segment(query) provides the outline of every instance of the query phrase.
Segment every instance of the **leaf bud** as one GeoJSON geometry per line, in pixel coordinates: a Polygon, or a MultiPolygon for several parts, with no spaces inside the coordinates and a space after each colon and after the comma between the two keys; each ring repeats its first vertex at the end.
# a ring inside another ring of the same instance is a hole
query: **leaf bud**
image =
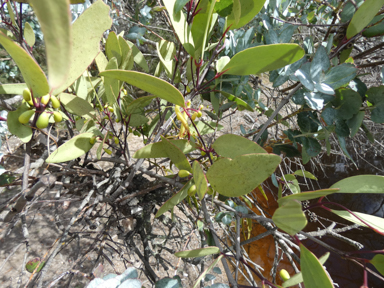
{"type": "Polygon", "coordinates": [[[51,98],[52,107],[56,109],[60,107],[60,102],[58,98],[56,96],[52,95],[51,98]]]}
{"type": "Polygon", "coordinates": [[[41,97],[41,103],[45,105],[47,105],[48,104],[50,99],[50,95],[48,94],[41,97]]]}
{"type": "Polygon", "coordinates": [[[288,272],[286,271],[288,270],[282,269],[281,269],[279,273],[281,278],[283,281],[288,281],[286,280],[290,279],[290,276],[288,272]]]}
{"type": "Polygon", "coordinates": [[[24,112],[19,116],[18,121],[22,124],[27,124],[32,116],[35,112],[34,110],[29,110],[24,112]]]}
{"type": "Polygon", "coordinates": [[[28,102],[31,101],[31,93],[29,89],[27,88],[26,87],[23,91],[23,99],[28,102]]]}
{"type": "Polygon", "coordinates": [[[54,111],[53,113],[54,119],[56,123],[61,122],[63,118],[61,113],[57,111],[54,111]]]}
{"type": "Polygon", "coordinates": [[[185,170],[179,170],[178,175],[180,178],[188,177],[191,173],[189,171],[185,170]]]}
{"type": "Polygon", "coordinates": [[[191,186],[188,191],[188,195],[190,196],[194,196],[196,194],[197,188],[195,184],[191,186]]]}
{"type": "Polygon", "coordinates": [[[49,120],[50,114],[46,113],[47,112],[42,112],[39,116],[39,117],[36,123],[36,127],[40,129],[43,129],[47,127],[49,123],[49,120]]]}

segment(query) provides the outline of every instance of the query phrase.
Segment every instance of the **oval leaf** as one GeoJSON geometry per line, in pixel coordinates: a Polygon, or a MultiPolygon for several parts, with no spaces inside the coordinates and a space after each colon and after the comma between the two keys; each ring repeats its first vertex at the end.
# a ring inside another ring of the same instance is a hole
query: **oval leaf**
{"type": "Polygon", "coordinates": [[[272,218],[275,224],[282,230],[293,236],[294,235],[302,230],[307,224],[307,220],[305,215],[303,211],[302,212],[301,202],[294,200],[286,202],[280,207],[276,210],[272,218]]]}
{"type": "Polygon", "coordinates": [[[195,184],[196,184],[198,194],[200,199],[203,199],[206,193],[208,187],[206,178],[203,170],[200,165],[198,161],[194,161],[193,165],[192,166],[193,179],[195,184]]]}
{"type": "Polygon", "coordinates": [[[314,254],[308,250],[305,246],[301,244],[300,247],[300,264],[302,271],[303,278],[305,287],[316,288],[332,288],[334,287],[331,280],[321,264],[314,254]]]}
{"type": "Polygon", "coordinates": [[[99,74],[101,76],[114,78],[125,82],[129,84],[137,87],[143,90],[156,96],[172,103],[180,106],[185,107],[184,98],[180,91],[176,89],[173,85],[163,80],[153,76],[143,73],[134,71],[118,70],[111,71],[105,71],[99,74]]]}
{"type": "Polygon", "coordinates": [[[274,44],[270,45],[264,45],[246,49],[234,55],[231,59],[229,63],[225,66],[223,70],[230,69],[223,74],[239,75],[243,75],[258,74],[264,72],[271,71],[293,63],[301,59],[305,53],[303,49],[298,44],[274,44]]]}
{"type": "Polygon", "coordinates": [[[270,176],[275,170],[281,161],[279,156],[272,154],[248,154],[235,157],[233,160],[226,158],[222,158],[215,162],[209,169],[206,175],[214,190],[225,196],[230,197],[242,196],[250,192],[270,176]]]}
{"type": "Polygon", "coordinates": [[[346,35],[347,39],[350,39],[364,29],[371,21],[376,15],[384,4],[384,0],[366,0],[358,9],[357,11],[352,18],[348,26],[346,35]]]}
{"type": "Polygon", "coordinates": [[[238,135],[230,134],[226,134],[221,136],[216,140],[212,146],[215,150],[215,152],[221,156],[229,158],[234,158],[241,155],[257,153],[267,153],[263,148],[256,143],[244,137],[238,135]]]}
{"type": "Polygon", "coordinates": [[[82,117],[87,118],[91,118],[91,119],[95,118],[95,112],[93,108],[89,102],[75,95],[66,93],[61,93],[59,97],[61,102],[69,112],[82,117]]]}
{"type": "Polygon", "coordinates": [[[28,108],[24,105],[20,105],[18,109],[15,111],[10,111],[7,116],[7,121],[9,132],[16,136],[22,141],[26,143],[30,141],[32,137],[32,130],[28,125],[21,124],[18,119],[20,115],[24,112],[28,110],[28,108]]]}
{"type": "Polygon", "coordinates": [[[216,254],[220,253],[220,249],[218,247],[214,247],[210,246],[210,247],[203,248],[191,250],[182,251],[175,253],[175,256],[182,258],[190,258],[201,257],[209,255],[216,254]]]}
{"type": "Polygon", "coordinates": [[[265,2],[265,0],[236,0],[238,1],[234,1],[234,5],[231,13],[227,18],[227,28],[231,25],[230,29],[235,29],[240,28],[247,24],[249,22],[259,13],[265,2]],[[240,7],[237,6],[240,4],[240,7]]]}
{"type": "Polygon", "coordinates": [[[48,79],[52,90],[64,83],[68,74],[70,66],[71,42],[70,23],[71,25],[72,18],[69,7],[69,1],[67,0],[44,1],[38,0],[29,0],[37,17],[43,33],[46,51],[48,71],[48,79]]]}
{"type": "Polygon", "coordinates": [[[179,170],[186,170],[190,172],[191,172],[191,167],[188,160],[182,151],[171,142],[167,139],[162,136],[161,138],[163,143],[164,151],[166,152],[167,156],[179,170]]]}
{"type": "Polygon", "coordinates": [[[27,86],[25,83],[17,83],[13,84],[6,84],[0,85],[0,94],[23,94],[23,90],[28,87],[27,86]]]}
{"type": "Polygon", "coordinates": [[[370,175],[359,175],[357,176],[349,177],[342,180],[332,185],[330,188],[339,188],[338,193],[367,193],[378,194],[384,193],[384,176],[370,175]]]}
{"type": "Polygon", "coordinates": [[[351,213],[347,211],[341,210],[329,210],[331,211],[337,215],[347,220],[362,226],[370,228],[365,224],[366,223],[371,226],[374,230],[375,232],[379,232],[380,234],[384,234],[384,220],[383,218],[358,212],[352,211],[353,215],[351,213]],[[356,215],[359,219],[353,216],[356,215]],[[365,223],[359,220],[360,219],[364,221],[365,223]]]}
{"type": "Polygon", "coordinates": [[[90,139],[95,135],[92,133],[84,133],[76,136],[59,147],[47,158],[46,163],[59,163],[69,161],[81,156],[87,152],[94,146],[90,143],[90,139]]]}
{"type": "Polygon", "coordinates": [[[28,87],[33,93],[34,97],[40,97],[45,95],[49,93],[49,86],[46,77],[40,67],[30,55],[26,51],[0,31],[0,43],[7,51],[12,58],[16,63],[19,68],[28,87]]]}
{"type": "MultiPolygon", "coordinates": [[[[133,156],[133,158],[163,158],[168,157],[162,142],[156,142],[158,143],[153,143],[146,146],[138,150],[133,156]]],[[[179,139],[181,140],[169,140],[170,142],[178,148],[185,154],[194,151],[195,149],[188,140],[183,140],[179,139]]]]}
{"type": "Polygon", "coordinates": [[[72,48],[70,68],[66,81],[55,90],[54,93],[56,95],[68,88],[75,80],[79,78],[88,67],[94,60],[100,51],[100,40],[105,30],[110,29],[113,20],[109,16],[110,7],[102,2],[104,1],[97,1],[84,11],[74,23],[72,26],[72,31],[71,38],[72,48]]]}
{"type": "Polygon", "coordinates": [[[35,44],[35,35],[33,29],[29,23],[27,22],[25,23],[24,32],[24,37],[28,45],[31,47],[35,44]]]}

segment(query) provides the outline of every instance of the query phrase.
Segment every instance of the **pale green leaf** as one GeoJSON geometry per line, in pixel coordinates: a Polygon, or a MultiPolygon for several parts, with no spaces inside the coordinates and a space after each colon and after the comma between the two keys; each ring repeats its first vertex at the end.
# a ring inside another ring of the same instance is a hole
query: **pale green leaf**
{"type": "Polygon", "coordinates": [[[128,44],[132,50],[133,55],[134,59],[134,62],[140,66],[144,71],[148,73],[149,71],[149,67],[146,61],[144,56],[141,52],[132,42],[128,41],[127,42],[128,44]]]}
{"type": "Polygon", "coordinates": [[[354,176],[346,178],[332,185],[330,188],[339,188],[338,193],[367,193],[378,194],[384,193],[384,176],[372,175],[357,175],[359,176],[354,176]]]}
{"type": "Polygon", "coordinates": [[[169,42],[165,40],[161,40],[161,41],[156,43],[157,52],[159,57],[160,61],[165,69],[168,77],[171,78],[174,72],[176,62],[175,61],[176,50],[175,46],[173,42],[169,42]]]}
{"type": "Polygon", "coordinates": [[[305,287],[312,288],[332,288],[334,287],[331,280],[321,264],[314,254],[307,249],[302,243],[300,246],[300,264],[302,272],[305,287]]]}
{"type": "Polygon", "coordinates": [[[319,180],[311,173],[308,171],[298,170],[294,172],[294,175],[296,175],[308,178],[314,180],[318,181],[316,180],[319,180]]]}
{"type": "MultiPolygon", "coordinates": [[[[200,135],[206,135],[214,132],[215,130],[216,124],[217,126],[217,131],[219,131],[223,129],[225,127],[213,121],[196,121],[194,122],[195,124],[197,129],[200,133],[200,135]]],[[[192,125],[190,125],[190,132],[192,133],[196,133],[195,127],[192,125]]]]}
{"type": "Polygon", "coordinates": [[[312,191],[299,193],[286,196],[279,199],[278,200],[279,205],[281,205],[287,201],[292,200],[297,200],[302,201],[314,199],[329,195],[334,193],[338,193],[340,189],[335,188],[333,189],[327,189],[312,191]]]}
{"type": "Polygon", "coordinates": [[[166,138],[162,136],[161,138],[163,143],[164,151],[166,152],[167,156],[172,162],[179,170],[186,170],[190,172],[191,172],[191,167],[188,160],[185,155],[180,149],[167,139],[166,138]]]}
{"type": "Polygon", "coordinates": [[[96,64],[100,73],[104,71],[105,70],[107,65],[108,65],[108,61],[104,53],[102,52],[100,52],[95,59],[96,64]]]}
{"type": "Polygon", "coordinates": [[[15,62],[19,68],[24,79],[28,87],[32,92],[34,97],[40,97],[49,94],[49,87],[47,79],[44,73],[40,67],[30,55],[22,48],[15,42],[13,41],[0,31],[0,44],[4,47],[15,62]]]}
{"type": "Polygon", "coordinates": [[[28,45],[32,48],[35,43],[35,35],[33,29],[29,23],[30,22],[26,22],[25,24],[24,31],[24,37],[28,45]]]}
{"type": "Polygon", "coordinates": [[[32,137],[32,129],[27,125],[29,124],[21,124],[18,119],[21,114],[26,111],[29,110],[25,103],[21,105],[20,105],[17,110],[13,111],[10,111],[7,116],[7,120],[8,128],[9,132],[16,136],[22,141],[26,143],[30,141],[32,137]]]}
{"type": "Polygon", "coordinates": [[[27,86],[26,83],[16,83],[12,84],[6,84],[0,85],[0,94],[23,94],[23,90],[28,87],[27,86]]]}
{"type": "Polygon", "coordinates": [[[77,158],[83,155],[89,151],[93,146],[90,142],[90,139],[95,135],[92,133],[84,133],[76,136],[66,142],[55,150],[46,160],[47,163],[60,163],[72,160],[77,158]]]}
{"type": "Polygon", "coordinates": [[[89,102],[75,95],[66,93],[62,93],[58,96],[61,102],[69,112],[74,114],[88,119],[89,118],[95,118],[96,114],[94,109],[89,102]]]}
{"type": "Polygon", "coordinates": [[[216,63],[216,67],[217,73],[218,73],[222,72],[224,67],[229,63],[230,59],[230,57],[228,56],[223,56],[219,58],[216,63]]]}
{"type": "Polygon", "coordinates": [[[376,15],[384,4],[384,0],[366,0],[358,9],[352,18],[348,26],[346,36],[349,39],[356,35],[366,27],[376,15]]]}
{"type": "MultiPolygon", "coordinates": [[[[155,97],[156,96],[143,96],[131,102],[127,105],[126,105],[124,110],[125,114],[129,116],[129,115],[137,113],[141,113],[143,112],[142,109],[150,104],[151,102],[155,97]]],[[[125,99],[127,98],[122,98],[125,99]]]]}
{"type": "Polygon", "coordinates": [[[148,122],[149,120],[148,118],[143,115],[137,114],[133,114],[132,116],[131,114],[128,125],[132,127],[136,127],[141,126],[148,122]]]}
{"type": "Polygon", "coordinates": [[[199,249],[189,250],[177,252],[175,254],[176,257],[185,258],[192,258],[201,257],[209,255],[216,254],[220,253],[220,249],[218,247],[214,247],[210,246],[210,247],[201,248],[199,249]]]}
{"type": "Polygon", "coordinates": [[[172,103],[180,106],[185,107],[184,98],[182,94],[174,86],[167,82],[163,80],[147,74],[134,71],[117,70],[109,71],[105,71],[99,74],[100,76],[109,77],[123,81],[131,85],[133,85],[143,90],[156,96],[172,103]]]}
{"type": "Polygon", "coordinates": [[[235,2],[234,0],[234,5],[231,13],[227,18],[227,28],[231,25],[230,29],[237,29],[242,27],[252,20],[259,12],[262,8],[265,2],[265,0],[236,0],[235,2]],[[238,3],[240,3],[240,8],[238,8],[238,3]],[[240,12],[240,18],[238,15],[240,12]],[[236,21],[238,17],[239,17],[238,21],[236,21]]]}
{"type": "Polygon", "coordinates": [[[347,220],[362,226],[370,228],[365,224],[366,223],[371,226],[374,230],[376,233],[377,231],[381,234],[384,234],[384,219],[380,217],[370,215],[363,213],[352,211],[351,212],[356,215],[359,219],[354,216],[350,212],[342,210],[331,210],[332,212],[341,217],[347,220]],[[364,223],[360,220],[363,220],[365,223],[364,223]]]}
{"type": "Polygon", "coordinates": [[[194,183],[193,180],[189,180],[178,193],[174,195],[163,204],[160,208],[156,214],[156,218],[160,216],[169,210],[170,210],[182,201],[188,196],[188,191],[191,186],[195,184],[194,183]]]}
{"type": "MultiPolygon", "coordinates": [[[[158,143],[154,143],[147,145],[136,152],[133,156],[133,158],[163,158],[167,157],[167,152],[166,154],[165,149],[163,146],[162,142],[156,142],[158,143]]],[[[185,154],[191,152],[195,150],[194,146],[187,140],[179,139],[181,140],[169,140],[170,142],[178,148],[185,154]]]]}
{"type": "Polygon", "coordinates": [[[237,106],[239,111],[247,110],[253,112],[254,112],[253,108],[247,103],[243,100],[231,94],[224,91],[219,91],[218,89],[217,93],[218,92],[225,97],[230,101],[235,102],[237,106]]]}
{"type": "Polygon", "coordinates": [[[304,229],[307,224],[307,220],[305,215],[302,209],[301,202],[294,200],[286,202],[276,210],[272,218],[272,219],[278,228],[293,236],[294,235],[304,229]]]}
{"type": "MultiPolygon", "coordinates": [[[[300,272],[294,275],[289,279],[282,284],[282,287],[290,287],[298,284],[302,282],[303,282],[303,280],[302,273],[300,272]]],[[[323,265],[329,257],[330,256],[330,252],[327,252],[327,253],[319,258],[319,262],[323,265]]]]}
{"type": "Polygon", "coordinates": [[[71,31],[70,26],[72,18],[69,7],[69,1],[67,0],[44,1],[38,0],[29,0],[39,21],[40,26],[43,33],[46,51],[46,57],[48,69],[48,77],[51,89],[56,89],[65,82],[69,72],[71,61],[72,44],[71,41],[71,31]]]}
{"type": "Polygon", "coordinates": [[[221,136],[214,142],[212,146],[217,154],[224,157],[230,158],[234,158],[238,156],[246,154],[259,153],[267,153],[263,148],[256,143],[244,137],[238,135],[232,134],[226,134],[221,136]]]}
{"type": "MultiPolygon", "coordinates": [[[[108,105],[112,106],[116,103],[117,99],[120,89],[120,84],[118,80],[114,78],[108,77],[104,77],[104,82],[105,92],[107,100],[108,105]]],[[[118,68],[118,63],[117,59],[114,57],[109,60],[109,61],[105,69],[107,69],[104,71],[117,70],[118,68]]]]}
{"type": "Polygon", "coordinates": [[[271,45],[266,45],[249,48],[242,51],[234,55],[229,62],[223,69],[224,70],[230,69],[223,74],[239,75],[244,75],[257,74],[277,69],[293,63],[301,59],[305,53],[303,49],[298,44],[273,44],[271,45]]]}
{"type": "Polygon", "coordinates": [[[97,1],[84,11],[74,23],[72,26],[72,32],[71,36],[72,50],[70,68],[66,82],[54,91],[54,95],[56,95],[63,91],[68,87],[79,77],[83,74],[83,73],[94,60],[100,51],[100,40],[105,30],[109,29],[111,27],[112,21],[109,15],[110,7],[102,2],[104,1],[97,1]]]}
{"type": "Polygon", "coordinates": [[[235,157],[233,160],[226,158],[222,158],[215,162],[209,169],[206,175],[214,190],[218,191],[221,194],[228,197],[235,197],[244,195],[251,192],[255,188],[261,184],[265,180],[273,173],[281,161],[279,156],[272,154],[248,154],[235,157]]]}
{"type": "Polygon", "coordinates": [[[17,27],[16,20],[15,22],[15,17],[13,9],[11,5],[11,2],[9,1],[7,1],[7,8],[9,16],[14,27],[17,27]]]}
{"type": "Polygon", "coordinates": [[[194,182],[196,186],[198,195],[201,200],[203,199],[206,193],[208,186],[206,177],[203,170],[200,165],[198,161],[194,161],[193,165],[192,166],[192,170],[194,182]]]}
{"type": "Polygon", "coordinates": [[[380,273],[380,274],[384,275],[384,255],[380,254],[376,254],[370,262],[371,264],[375,266],[375,267],[380,273]]]}
{"type": "Polygon", "coordinates": [[[120,65],[121,61],[122,54],[120,46],[119,41],[115,32],[113,32],[113,31],[109,33],[105,46],[105,52],[110,62],[111,60],[111,59],[115,57],[117,60],[118,66],[120,65]]]}
{"type": "Polygon", "coordinates": [[[119,69],[126,70],[131,70],[133,66],[134,59],[133,50],[125,39],[120,36],[119,35],[118,39],[122,55],[121,62],[119,66],[119,69]]]}

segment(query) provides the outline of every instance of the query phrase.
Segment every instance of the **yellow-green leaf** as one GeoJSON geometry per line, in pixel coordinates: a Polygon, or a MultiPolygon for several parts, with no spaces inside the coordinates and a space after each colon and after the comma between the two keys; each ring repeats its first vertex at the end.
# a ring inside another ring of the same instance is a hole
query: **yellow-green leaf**
{"type": "Polygon", "coordinates": [[[234,55],[229,62],[223,69],[224,70],[229,69],[225,74],[238,75],[244,75],[257,74],[277,69],[293,63],[299,60],[304,56],[305,52],[298,44],[274,44],[270,45],[264,45],[246,49],[234,55]]]}
{"type": "Polygon", "coordinates": [[[283,197],[279,199],[278,200],[279,205],[281,205],[287,201],[293,200],[297,200],[301,201],[314,199],[325,196],[335,193],[338,193],[340,190],[336,188],[325,189],[313,191],[304,192],[290,195],[283,197]]]}
{"type": "Polygon", "coordinates": [[[0,94],[23,94],[23,90],[28,87],[27,86],[25,83],[17,83],[13,84],[6,84],[0,85],[0,94]]]}
{"type": "Polygon", "coordinates": [[[375,266],[375,267],[380,273],[380,274],[384,275],[384,255],[380,254],[376,254],[370,262],[371,264],[375,266]]]}
{"type": "Polygon", "coordinates": [[[235,0],[231,14],[227,18],[227,28],[231,25],[230,29],[237,29],[242,27],[252,20],[259,12],[263,6],[266,0],[235,0]]]}
{"type": "MultiPolygon", "coordinates": [[[[163,158],[167,157],[167,154],[163,145],[162,142],[156,142],[158,143],[153,143],[146,146],[137,151],[136,152],[133,156],[133,158],[139,159],[140,158],[163,158]]],[[[182,139],[178,140],[169,140],[172,144],[179,148],[184,154],[191,152],[195,150],[194,146],[187,140],[183,140],[182,139]]]]}
{"type": "Polygon", "coordinates": [[[191,167],[188,160],[185,155],[180,149],[167,139],[162,136],[161,138],[163,143],[164,151],[166,152],[167,156],[172,162],[179,170],[186,170],[190,172],[191,172],[191,167]]]}
{"type": "Polygon", "coordinates": [[[24,32],[24,37],[28,45],[31,47],[35,44],[35,35],[33,30],[29,22],[27,22],[25,23],[24,32]]]}
{"type": "Polygon", "coordinates": [[[70,12],[68,0],[43,1],[41,0],[29,0],[37,17],[43,33],[46,51],[46,55],[48,70],[48,78],[51,89],[55,89],[65,82],[69,72],[71,61],[70,63],[71,49],[71,31],[70,26],[72,18],[70,12]]]}
{"type": "Polygon", "coordinates": [[[88,101],[85,100],[75,95],[66,93],[61,93],[59,97],[61,102],[69,112],[82,117],[89,119],[89,118],[94,119],[96,115],[95,111],[88,101]]]}
{"type": "Polygon", "coordinates": [[[358,212],[352,211],[353,215],[349,212],[348,211],[340,210],[331,210],[332,212],[341,217],[347,220],[357,224],[361,226],[368,227],[366,224],[364,224],[367,223],[369,225],[377,232],[384,234],[384,220],[383,218],[358,212]],[[355,215],[360,218],[358,219],[357,219],[354,215],[355,215]],[[365,222],[360,221],[359,219],[361,219],[365,222]]]}
{"type": "Polygon", "coordinates": [[[346,178],[332,185],[330,188],[336,188],[340,189],[337,193],[367,193],[378,194],[384,193],[384,176],[372,175],[357,175],[359,176],[354,176],[346,178]]]}
{"type": "Polygon", "coordinates": [[[234,158],[241,155],[256,153],[267,153],[263,148],[256,143],[244,137],[238,135],[230,134],[226,134],[221,136],[214,142],[212,146],[215,150],[215,152],[221,156],[230,158],[234,158]]]}
{"type": "Polygon", "coordinates": [[[138,72],[134,71],[118,70],[108,70],[110,71],[105,71],[99,74],[100,76],[109,77],[123,81],[131,85],[133,85],[143,90],[156,96],[172,103],[180,106],[185,107],[184,98],[180,91],[176,89],[173,85],[163,80],[145,73],[138,72]]]}
{"type": "MultiPolygon", "coordinates": [[[[194,288],[198,287],[201,283],[202,280],[207,273],[225,256],[221,255],[215,259],[212,263],[199,277],[196,281],[193,287],[194,288]]],[[[223,286],[226,287],[226,285],[223,286]]],[[[221,285],[220,283],[219,285],[221,285]]]]}
{"type": "Polygon", "coordinates": [[[281,229],[286,232],[292,236],[304,229],[307,224],[307,220],[305,215],[302,209],[301,202],[294,200],[286,202],[276,210],[272,218],[277,227],[281,229]]]}
{"type": "Polygon", "coordinates": [[[206,193],[208,186],[206,177],[203,170],[200,165],[198,161],[194,161],[193,165],[192,166],[192,170],[194,182],[197,188],[197,192],[199,196],[199,197],[201,201],[204,197],[206,193]]]}
{"type": "Polygon", "coordinates": [[[25,143],[29,142],[32,137],[32,129],[26,123],[25,125],[20,123],[18,119],[21,114],[28,110],[28,109],[25,103],[21,104],[18,109],[14,111],[10,111],[7,116],[7,121],[9,132],[16,136],[22,141],[25,143]]]}
{"type": "Polygon", "coordinates": [[[220,249],[218,247],[214,247],[210,246],[210,247],[201,248],[199,249],[189,250],[177,252],[175,254],[176,257],[185,258],[190,258],[201,257],[209,255],[216,254],[220,253],[220,249]]]}

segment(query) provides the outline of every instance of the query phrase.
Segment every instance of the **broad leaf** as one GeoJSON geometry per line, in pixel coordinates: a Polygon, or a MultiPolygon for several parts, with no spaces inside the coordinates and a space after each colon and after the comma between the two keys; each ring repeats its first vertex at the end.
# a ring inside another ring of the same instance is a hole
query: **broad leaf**
{"type": "Polygon", "coordinates": [[[6,84],[0,85],[0,94],[23,94],[23,90],[28,87],[27,86],[25,83],[17,83],[13,84],[6,84]]]}
{"type": "Polygon", "coordinates": [[[107,56],[109,60],[110,60],[115,57],[117,60],[118,66],[119,66],[121,62],[122,54],[118,38],[115,32],[110,32],[108,35],[108,36],[105,47],[105,53],[107,56]]]}
{"type": "Polygon", "coordinates": [[[201,257],[209,255],[216,254],[220,253],[220,249],[217,247],[206,247],[204,248],[196,249],[177,252],[175,254],[176,257],[185,258],[192,258],[201,257]]]}
{"type": "Polygon", "coordinates": [[[27,125],[29,124],[21,124],[18,119],[21,114],[26,111],[29,110],[26,105],[27,104],[21,104],[16,111],[10,111],[7,116],[7,121],[9,132],[16,136],[22,141],[25,143],[29,142],[32,137],[32,129],[27,125]]]}
{"type": "Polygon", "coordinates": [[[319,82],[320,80],[320,76],[324,73],[328,71],[330,67],[330,63],[329,58],[325,49],[324,46],[320,45],[320,46],[317,50],[313,59],[311,63],[310,70],[311,77],[314,81],[319,82]]]}
{"type": "Polygon", "coordinates": [[[314,254],[308,250],[305,246],[301,244],[300,247],[300,264],[305,287],[316,288],[332,288],[334,287],[331,280],[321,264],[314,254]]]}
{"type": "Polygon", "coordinates": [[[147,74],[134,71],[116,70],[111,71],[105,71],[99,74],[100,76],[109,77],[123,81],[131,85],[133,85],[145,91],[165,100],[185,108],[184,98],[180,92],[173,86],[169,83],[163,80],[147,74]]]}
{"type": "Polygon", "coordinates": [[[231,13],[227,18],[227,28],[231,25],[230,29],[237,29],[242,27],[252,20],[260,11],[262,8],[265,2],[265,0],[235,0],[234,3],[233,8],[231,13]],[[240,7],[236,7],[239,5],[240,3],[240,7]],[[240,11],[240,15],[238,15],[239,13],[240,11]]]}
{"type": "Polygon", "coordinates": [[[66,82],[54,91],[54,95],[56,95],[63,91],[73,83],[76,79],[80,77],[83,73],[94,60],[100,51],[100,40],[105,30],[109,29],[111,27],[112,21],[109,15],[110,8],[101,1],[97,1],[84,11],[74,23],[72,26],[72,32],[71,36],[72,50],[70,68],[66,82]]]}
{"type": "Polygon", "coordinates": [[[289,195],[278,199],[278,203],[281,205],[288,201],[293,200],[297,200],[302,201],[314,199],[329,195],[334,193],[338,193],[340,189],[335,188],[333,189],[327,189],[312,191],[289,195]]]}
{"type": "MultiPolygon", "coordinates": [[[[156,142],[158,143],[153,143],[146,146],[138,150],[133,156],[133,158],[163,158],[167,157],[167,151],[166,153],[165,148],[162,143],[163,142],[156,142]]],[[[191,152],[195,150],[194,146],[187,140],[169,140],[169,143],[170,142],[178,148],[185,154],[191,152]]]]}
{"type": "Polygon", "coordinates": [[[228,197],[235,197],[244,195],[250,192],[270,176],[275,170],[281,161],[279,156],[271,154],[248,154],[235,157],[233,160],[226,158],[222,158],[215,162],[209,169],[206,175],[214,190],[218,191],[221,194],[228,197]]]}
{"type": "Polygon", "coordinates": [[[357,76],[357,68],[355,68],[353,64],[347,63],[343,63],[343,64],[333,67],[328,71],[324,77],[322,77],[321,82],[326,84],[330,86],[331,88],[336,89],[341,87],[348,83],[357,76]]]}
{"type": "Polygon", "coordinates": [[[220,93],[230,101],[235,102],[237,105],[239,111],[247,110],[253,112],[255,112],[254,111],[250,105],[248,104],[243,100],[231,94],[224,91],[216,91],[220,93]]]}
{"type": "Polygon", "coordinates": [[[377,270],[383,275],[384,275],[384,255],[380,254],[376,254],[370,262],[373,266],[374,265],[377,270]]]}
{"type": "Polygon", "coordinates": [[[272,218],[277,227],[286,232],[292,236],[301,231],[307,224],[307,220],[305,215],[303,211],[302,212],[301,202],[294,200],[290,201],[287,201],[276,210],[272,218]]]}
{"type": "Polygon", "coordinates": [[[24,36],[25,40],[30,47],[34,47],[32,46],[35,44],[36,38],[35,40],[35,35],[33,29],[29,23],[30,22],[25,22],[24,32],[24,36]]]}
{"type": "Polygon", "coordinates": [[[166,212],[171,209],[185,199],[188,195],[188,191],[191,186],[194,185],[194,181],[193,180],[189,180],[178,193],[174,195],[162,205],[156,214],[156,217],[159,217],[166,212]]]}
{"type": "Polygon", "coordinates": [[[185,155],[180,149],[167,139],[162,136],[162,140],[163,146],[168,158],[170,158],[170,159],[175,166],[180,170],[186,170],[191,172],[191,167],[188,160],[185,155]]]}
{"type": "Polygon", "coordinates": [[[203,170],[200,165],[198,161],[194,161],[193,165],[192,166],[192,170],[194,182],[196,186],[198,195],[201,200],[203,199],[206,193],[208,186],[206,177],[203,170]]]}
{"type": "Polygon", "coordinates": [[[256,143],[244,137],[238,135],[232,134],[226,134],[221,136],[214,142],[212,146],[217,154],[224,157],[230,158],[234,158],[238,156],[246,154],[259,153],[267,153],[263,148],[256,143]]]}
{"type": "Polygon", "coordinates": [[[180,12],[185,5],[190,1],[188,0],[176,0],[174,8],[174,13],[176,13],[180,12]]]}
{"type": "Polygon", "coordinates": [[[318,181],[316,180],[319,180],[311,173],[307,171],[299,170],[298,170],[294,172],[294,175],[296,175],[308,178],[314,180],[318,181]]]}
{"type": "Polygon", "coordinates": [[[224,68],[223,70],[230,69],[224,74],[239,75],[244,75],[257,74],[277,69],[293,63],[301,59],[304,55],[304,51],[298,44],[274,44],[270,45],[264,45],[246,49],[234,55],[229,62],[224,68]]]}
{"type": "Polygon", "coordinates": [[[165,69],[168,77],[171,78],[174,72],[174,68],[176,63],[175,60],[176,51],[175,44],[171,42],[165,40],[161,40],[161,41],[156,43],[157,52],[159,57],[160,61],[165,69]]]}
{"type": "Polygon", "coordinates": [[[359,219],[347,211],[341,210],[330,210],[330,211],[343,218],[347,220],[357,224],[361,226],[368,227],[368,226],[358,219],[362,220],[366,223],[372,227],[373,227],[374,231],[379,233],[383,235],[384,233],[384,219],[381,217],[374,216],[363,213],[352,211],[352,213],[356,215],[359,219]]]}
{"type": "Polygon", "coordinates": [[[23,77],[28,87],[32,92],[34,97],[40,97],[48,94],[50,90],[47,79],[40,67],[30,55],[21,47],[17,43],[13,41],[0,31],[0,43],[7,51],[20,70],[23,77]]]}
{"type": "Polygon", "coordinates": [[[140,50],[131,42],[130,41],[126,41],[132,50],[132,53],[134,58],[134,62],[140,66],[144,71],[148,73],[149,72],[149,68],[144,56],[140,50]]]}
{"type": "MultiPolygon", "coordinates": [[[[217,131],[219,131],[223,129],[225,127],[213,121],[196,121],[194,122],[195,124],[197,129],[200,133],[200,135],[206,135],[214,132],[215,130],[216,124],[217,126],[217,131]]],[[[197,134],[194,126],[192,125],[190,125],[190,131],[191,133],[195,133],[197,134]]]]}
{"type": "Polygon", "coordinates": [[[93,107],[91,106],[89,102],[75,95],[66,93],[61,93],[59,97],[61,102],[69,112],[74,114],[88,119],[89,118],[95,118],[96,114],[93,107]]]}
{"type": "Polygon", "coordinates": [[[81,156],[88,152],[93,146],[90,142],[90,139],[95,135],[92,133],[84,133],[76,136],[66,142],[55,150],[46,160],[47,163],[59,163],[69,161],[81,156]]]}
{"type": "Polygon", "coordinates": [[[380,194],[384,193],[384,176],[372,175],[357,175],[359,176],[354,176],[346,178],[332,185],[330,188],[339,188],[338,193],[365,193],[380,194]]]}
{"type": "Polygon", "coordinates": [[[48,70],[48,78],[51,89],[57,88],[65,82],[69,72],[71,61],[70,62],[72,44],[71,41],[71,31],[70,27],[72,18],[70,12],[68,0],[43,1],[39,0],[29,0],[37,17],[44,36],[48,70]]]}
{"type": "MultiPolygon", "coordinates": [[[[117,99],[120,89],[120,84],[118,80],[110,77],[102,77],[104,78],[104,82],[105,92],[108,104],[108,105],[112,106],[116,103],[117,99]]],[[[117,60],[114,56],[113,58],[111,58],[107,65],[105,69],[107,69],[104,71],[116,70],[118,69],[118,65],[119,65],[117,60]]]]}
{"type": "Polygon", "coordinates": [[[139,113],[143,113],[142,108],[148,106],[155,97],[156,96],[144,96],[137,99],[136,99],[127,105],[126,105],[124,110],[125,114],[129,116],[129,115],[139,113]]]}
{"type": "Polygon", "coordinates": [[[384,0],[366,0],[358,9],[352,18],[348,26],[346,35],[347,39],[350,39],[364,29],[371,21],[379,11],[380,9],[384,4],[384,0]]]}

